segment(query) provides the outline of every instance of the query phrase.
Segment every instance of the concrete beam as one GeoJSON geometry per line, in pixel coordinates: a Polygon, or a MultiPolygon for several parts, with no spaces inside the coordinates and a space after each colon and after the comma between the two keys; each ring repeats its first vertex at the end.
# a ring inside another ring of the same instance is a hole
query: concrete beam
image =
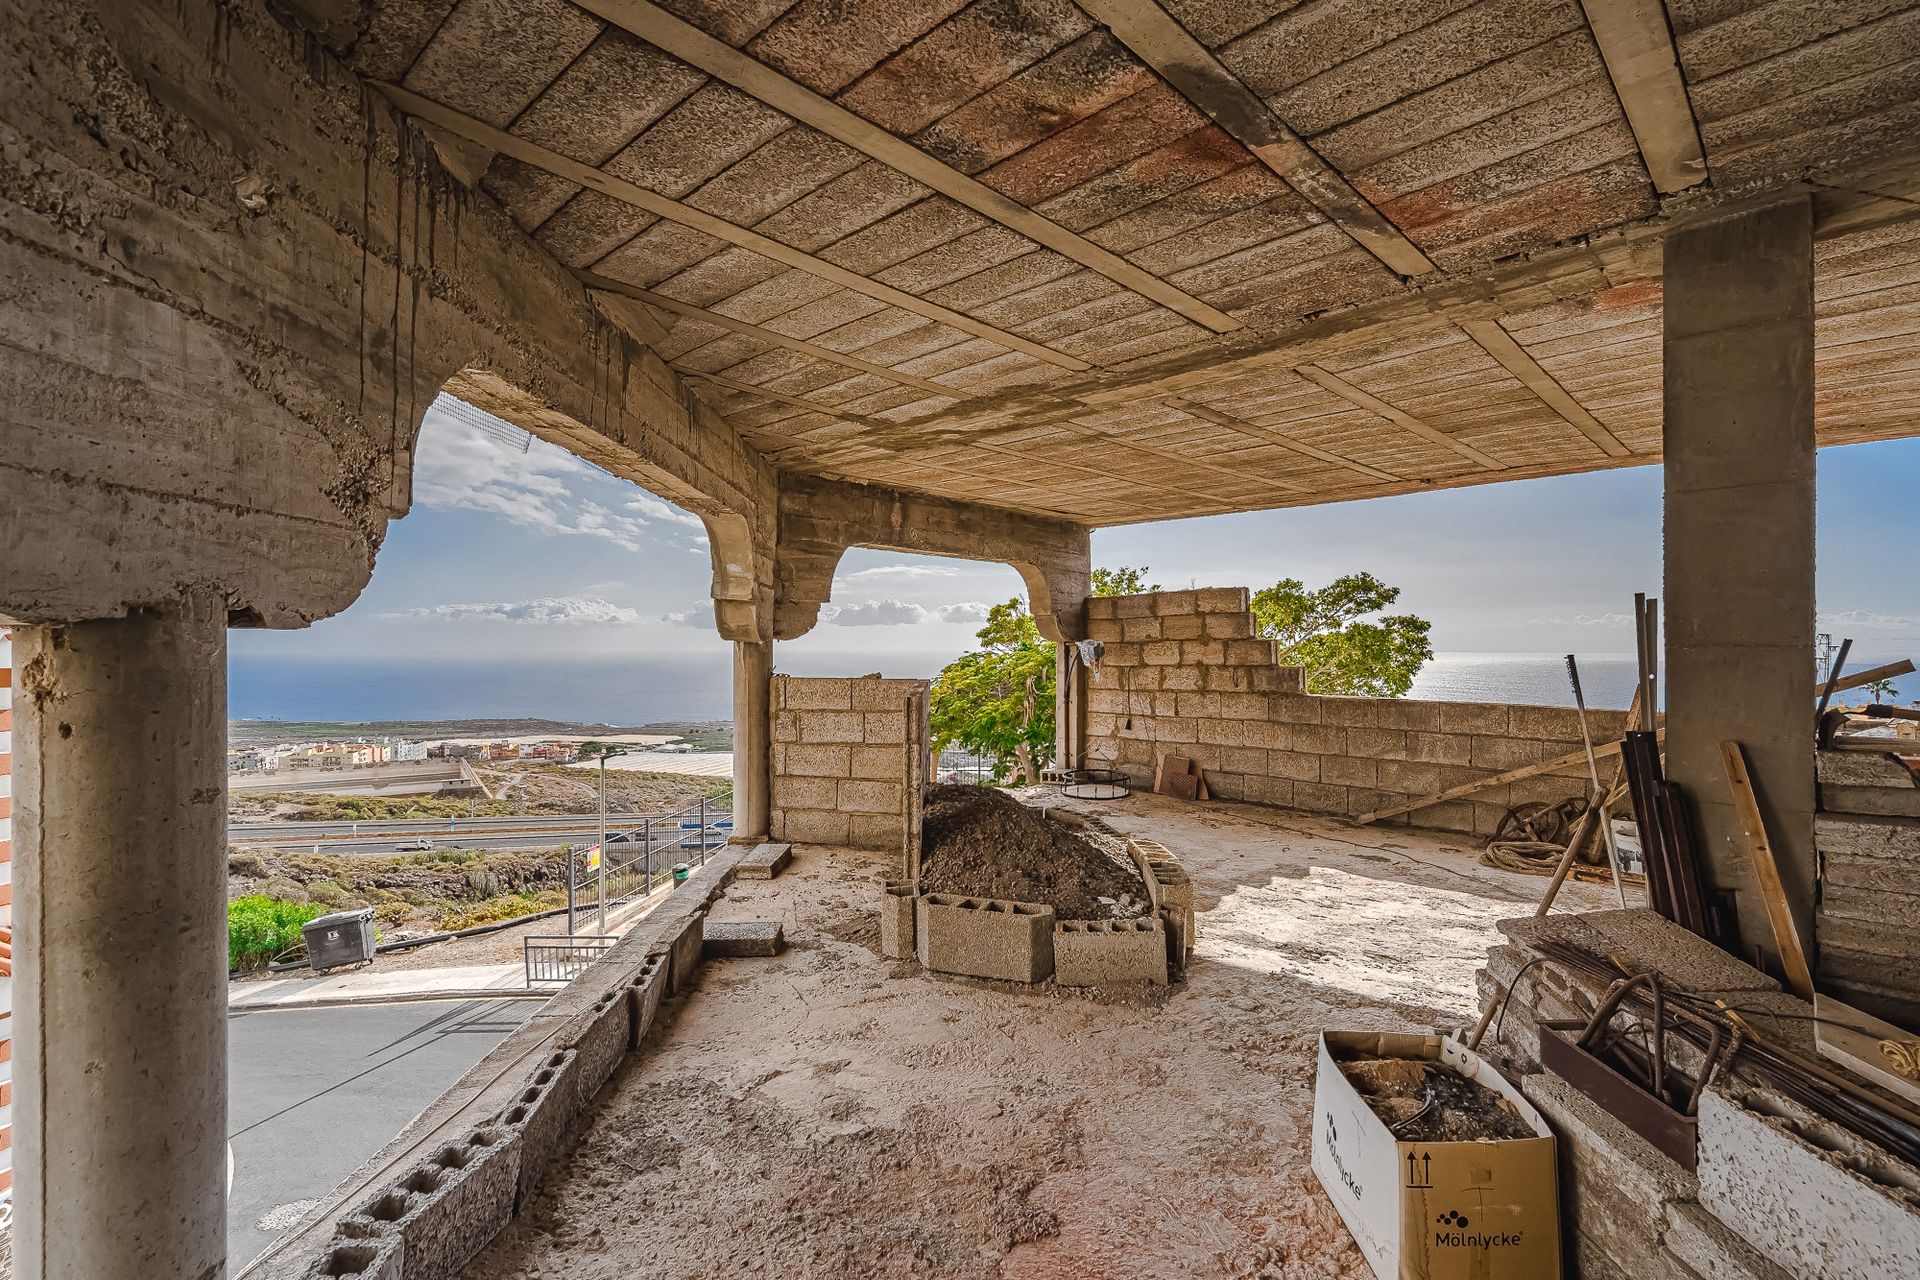
{"type": "Polygon", "coordinates": [[[1308,364],[1294,369],[1296,374],[1356,406],[1368,410],[1427,442],[1448,450],[1482,467],[1496,471],[1506,469],[1506,463],[1412,416],[1319,366],[1308,364]]]}
{"type": "Polygon", "coordinates": [[[1655,188],[1662,193],[1677,192],[1704,182],[1709,174],[1663,0],[1582,0],[1582,7],[1655,188]]]}
{"type": "Polygon", "coordinates": [[[1079,6],[1108,27],[1112,34],[1256,156],[1266,166],[1390,269],[1406,277],[1434,271],[1434,264],[1402,232],[1276,116],[1249,88],[1154,0],[1082,0],[1079,6]]]}
{"type": "Polygon", "coordinates": [[[850,547],[859,546],[1010,564],[1023,575],[1035,619],[1043,636],[1056,642],[1085,636],[1085,601],[1090,593],[1090,546],[1088,528],[1069,522],[879,487],[784,474],[780,486],[780,534],[776,557],[775,634],[778,639],[795,639],[815,626],[821,606],[830,599],[833,576],[842,555],[850,547]]]}
{"type": "Polygon", "coordinates": [[[1683,787],[1698,817],[1701,846],[1714,885],[1735,895],[1740,954],[1773,946],[1767,914],[1754,888],[1743,831],[1732,807],[1720,749],[1724,740],[1742,743],[1799,937],[1811,947],[1817,869],[1813,830],[1815,804],[1814,687],[1815,450],[1813,361],[1812,214],[1809,199],[1799,199],[1675,230],[1666,243],[1664,296],[1666,713],[1668,718],[1667,775],[1683,787]]]}
{"type": "Polygon", "coordinates": [[[578,0],[584,8],[712,76],[763,101],[788,116],[826,134],[891,167],[918,182],[1214,332],[1225,333],[1244,328],[1242,322],[937,159],[881,127],[844,108],[646,0],[578,0]]]}
{"type": "Polygon", "coordinates": [[[227,1086],[226,822],[226,601],[201,590],[161,608],[135,610],[121,619],[16,630],[17,889],[13,1274],[21,1280],[84,1280],[112,1276],[223,1277],[226,1273],[227,1086]]]}
{"type": "Polygon", "coordinates": [[[1586,436],[1609,458],[1628,457],[1630,450],[1561,386],[1506,330],[1497,319],[1462,319],[1458,324],[1476,344],[1522,383],[1559,416],[1586,436]]]}

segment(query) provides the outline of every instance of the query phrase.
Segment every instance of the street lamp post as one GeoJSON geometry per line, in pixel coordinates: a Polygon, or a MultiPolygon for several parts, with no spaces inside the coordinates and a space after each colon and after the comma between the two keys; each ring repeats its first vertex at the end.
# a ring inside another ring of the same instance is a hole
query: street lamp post
{"type": "Polygon", "coordinates": [[[608,854],[607,843],[606,761],[611,757],[626,754],[619,750],[603,747],[599,753],[599,817],[600,839],[598,855],[599,860],[597,880],[597,930],[603,936],[606,931],[606,883],[608,854]]]}

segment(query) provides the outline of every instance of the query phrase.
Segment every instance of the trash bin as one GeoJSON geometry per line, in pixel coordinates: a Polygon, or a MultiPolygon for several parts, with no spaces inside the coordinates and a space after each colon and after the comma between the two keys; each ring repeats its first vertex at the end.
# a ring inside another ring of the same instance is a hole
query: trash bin
{"type": "Polygon", "coordinates": [[[302,930],[308,949],[310,967],[317,971],[371,961],[375,953],[375,943],[372,908],[361,908],[324,915],[306,923],[302,930]]]}
{"type": "Polygon", "coordinates": [[[690,875],[690,864],[682,862],[675,865],[673,869],[673,880],[676,885],[686,882],[690,875]]]}

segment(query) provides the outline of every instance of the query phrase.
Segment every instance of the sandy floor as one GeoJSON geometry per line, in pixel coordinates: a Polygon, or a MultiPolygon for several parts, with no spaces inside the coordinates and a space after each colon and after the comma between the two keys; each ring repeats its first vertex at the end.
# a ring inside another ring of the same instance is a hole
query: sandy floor
{"type": "MultiPolygon", "coordinates": [[[[466,1274],[472,1280],[518,1277],[1005,1277],[1016,1280],[1146,1277],[1362,1277],[1367,1270],[1306,1166],[1315,1036],[1319,1028],[1450,1028],[1473,1017],[1472,973],[1496,938],[1493,921],[1531,911],[1545,881],[1479,868],[1466,841],[1402,831],[1370,831],[1248,807],[1134,797],[1099,809],[1117,826],[1162,840],[1188,865],[1201,910],[1198,954],[1187,985],[1162,995],[1113,999],[926,977],[911,963],[878,958],[875,904],[887,863],[876,856],[809,848],[779,881],[738,885],[716,911],[717,919],[782,918],[792,948],[781,958],[710,963],[687,999],[668,1003],[663,1036],[611,1084],[572,1165],[466,1274]]],[[[1610,890],[1569,885],[1566,907],[1605,907],[1610,890]]]]}

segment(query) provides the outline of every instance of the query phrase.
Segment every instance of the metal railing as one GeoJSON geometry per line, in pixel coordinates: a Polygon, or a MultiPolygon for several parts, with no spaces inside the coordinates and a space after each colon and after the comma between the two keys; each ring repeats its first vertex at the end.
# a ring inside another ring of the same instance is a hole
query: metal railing
{"type": "Polygon", "coordinates": [[[638,825],[624,824],[625,830],[610,831],[605,846],[593,846],[569,854],[568,934],[579,935],[584,927],[602,928],[603,913],[626,903],[641,900],[670,879],[676,864],[704,865],[708,852],[724,846],[732,833],[731,793],[711,798],[705,797],[675,813],[642,819],[638,825]]]}
{"type": "Polygon", "coordinates": [[[578,936],[529,936],[524,938],[523,945],[527,986],[531,988],[538,983],[569,983],[616,943],[617,939],[605,936],[582,935],[578,936]]]}

